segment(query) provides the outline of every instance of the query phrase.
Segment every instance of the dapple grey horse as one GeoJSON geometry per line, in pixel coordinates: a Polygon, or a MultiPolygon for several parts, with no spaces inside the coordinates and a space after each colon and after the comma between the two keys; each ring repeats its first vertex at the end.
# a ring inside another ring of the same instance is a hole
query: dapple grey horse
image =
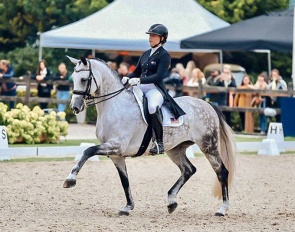
{"type": "MultiPolygon", "coordinates": [[[[125,158],[134,156],[137,152],[142,141],[147,126],[144,121],[138,105],[132,92],[126,89],[123,85],[117,73],[110,69],[104,61],[96,59],[89,59],[81,58],[81,60],[69,57],[72,63],[76,65],[72,75],[74,88],[71,103],[71,108],[76,115],[84,110],[88,105],[96,105],[97,114],[96,131],[96,135],[101,144],[87,148],[84,152],[82,157],[72,169],[63,186],[69,188],[76,185],[76,176],[86,161],[91,157],[95,155],[107,156],[112,160],[118,171],[128,204],[119,210],[119,215],[129,215],[130,211],[134,209],[134,202],[129,184],[128,176],[126,167],[125,158]]],[[[164,127],[164,139],[165,151],[169,158],[179,167],[181,174],[179,178],[168,192],[168,212],[171,213],[176,209],[177,205],[175,198],[181,188],[197,170],[186,156],[186,149],[190,146],[196,143],[204,154],[210,163],[217,176],[214,191],[215,196],[223,199],[221,206],[215,215],[220,216],[224,216],[229,207],[229,197],[228,191],[233,179],[235,168],[235,145],[231,128],[227,125],[220,110],[216,107],[202,100],[191,97],[185,96],[174,99],[186,113],[183,124],[178,127],[164,127]]],[[[146,152],[147,153],[153,144],[150,144],[146,152]]]]}

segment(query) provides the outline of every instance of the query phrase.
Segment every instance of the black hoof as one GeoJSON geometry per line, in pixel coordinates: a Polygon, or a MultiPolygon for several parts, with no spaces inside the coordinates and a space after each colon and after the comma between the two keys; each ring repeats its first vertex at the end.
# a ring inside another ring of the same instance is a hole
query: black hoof
{"type": "Polygon", "coordinates": [[[224,214],[217,212],[216,211],[215,216],[219,216],[220,217],[224,216],[224,214]]]}
{"type": "Polygon", "coordinates": [[[169,214],[173,213],[177,207],[179,205],[176,203],[177,202],[173,203],[167,206],[169,214]]]}
{"type": "Polygon", "coordinates": [[[76,180],[74,179],[66,179],[63,185],[64,188],[70,188],[75,186],[76,184],[76,180]]]}
{"type": "Polygon", "coordinates": [[[118,215],[121,216],[129,216],[129,212],[127,211],[119,211],[118,215]]]}

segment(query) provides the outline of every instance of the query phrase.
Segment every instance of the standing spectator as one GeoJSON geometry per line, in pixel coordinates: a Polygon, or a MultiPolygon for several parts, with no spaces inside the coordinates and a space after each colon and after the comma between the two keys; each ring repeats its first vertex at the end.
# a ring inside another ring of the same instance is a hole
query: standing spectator
{"type": "MultiPolygon", "coordinates": [[[[255,89],[265,90],[267,88],[267,84],[265,80],[265,76],[264,73],[260,73],[257,78],[257,80],[254,86],[255,89]]],[[[253,98],[252,103],[251,105],[255,107],[261,108],[265,108],[266,106],[266,98],[264,97],[262,97],[258,94],[253,98]]],[[[260,133],[262,134],[266,134],[267,119],[264,113],[260,114],[259,115],[260,133]]]]}
{"type": "MultiPolygon", "coordinates": [[[[0,63],[0,80],[3,79],[7,80],[12,78],[14,76],[14,72],[13,68],[8,60],[1,60],[0,63]]],[[[4,80],[1,84],[1,95],[4,96],[16,96],[16,87],[17,87],[15,82],[4,82],[4,80]]],[[[14,108],[14,101],[10,101],[9,104],[10,109],[14,108]]]]}
{"type": "MultiPolygon", "coordinates": [[[[219,77],[217,77],[218,79],[216,82],[216,86],[225,87],[225,88],[232,87],[237,87],[236,84],[235,80],[232,75],[231,70],[231,66],[229,65],[224,65],[223,70],[223,71],[219,77]]],[[[218,105],[223,106],[227,106],[232,107],[233,105],[233,93],[229,92],[225,92],[223,93],[219,93],[218,105]]],[[[224,111],[223,113],[225,117],[226,121],[229,126],[231,126],[231,112],[229,111],[224,111]]]]}
{"type": "MultiPolygon", "coordinates": [[[[68,82],[70,81],[70,75],[64,63],[60,63],[58,67],[58,72],[54,78],[54,80],[61,81],[59,82],[64,82],[64,84],[58,84],[57,87],[57,99],[62,100],[66,100],[70,99],[70,86],[68,82]]],[[[59,103],[58,106],[58,112],[64,112],[67,104],[63,103],[59,103]]]]}
{"type": "MultiPolygon", "coordinates": [[[[252,97],[253,99],[253,94],[251,93],[240,93],[238,92],[235,97],[234,102],[234,106],[237,107],[251,107],[252,97]]],[[[254,124],[250,126],[249,124],[249,128],[245,128],[245,116],[246,114],[247,120],[248,121],[253,121],[253,116],[251,112],[239,112],[240,117],[241,121],[241,130],[245,130],[245,129],[249,132],[252,132],[254,129],[254,124]]],[[[244,75],[243,79],[242,80],[241,86],[237,87],[240,89],[252,89],[254,88],[252,84],[248,75],[244,75]]]]}
{"type": "MultiPolygon", "coordinates": [[[[53,89],[53,85],[51,84],[44,83],[44,81],[47,81],[52,79],[52,73],[50,69],[46,66],[46,62],[45,60],[41,60],[39,63],[35,79],[38,81],[38,88],[37,86],[38,92],[38,97],[43,98],[50,98],[51,96],[51,90],[53,89]]],[[[44,101],[46,102],[40,102],[40,105],[41,109],[46,109],[48,106],[48,102],[44,101]]]]}
{"type": "MultiPolygon", "coordinates": [[[[206,80],[207,85],[212,86],[216,86],[217,81],[220,76],[219,70],[215,69],[213,69],[210,71],[210,75],[207,79],[207,82],[206,80]]],[[[206,98],[206,99],[209,98],[210,102],[212,102],[214,104],[218,105],[218,101],[219,95],[218,93],[207,93],[206,98]]]]}
{"type": "MultiPolygon", "coordinates": [[[[279,71],[277,69],[273,69],[271,72],[271,82],[268,84],[267,89],[274,90],[287,90],[287,85],[286,83],[280,75],[279,71]]],[[[280,97],[271,96],[269,99],[269,102],[267,102],[268,106],[272,107],[273,108],[280,108],[280,97]]],[[[276,115],[276,121],[279,122],[280,122],[280,115],[276,115]]]]}
{"type": "Polygon", "coordinates": [[[129,64],[125,62],[121,62],[118,69],[118,73],[121,78],[128,75],[129,74],[128,67],[129,69],[129,64]]]}

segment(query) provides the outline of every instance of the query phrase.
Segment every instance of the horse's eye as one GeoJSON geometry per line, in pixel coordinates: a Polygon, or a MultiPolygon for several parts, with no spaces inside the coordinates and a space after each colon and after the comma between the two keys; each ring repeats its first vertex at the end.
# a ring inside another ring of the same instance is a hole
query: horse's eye
{"type": "Polygon", "coordinates": [[[87,78],[81,78],[81,81],[82,83],[87,81],[87,78]]]}

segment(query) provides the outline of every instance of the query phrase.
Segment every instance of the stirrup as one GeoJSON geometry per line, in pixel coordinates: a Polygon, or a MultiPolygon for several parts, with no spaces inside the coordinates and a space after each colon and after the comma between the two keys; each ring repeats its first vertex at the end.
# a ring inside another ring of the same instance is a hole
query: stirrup
{"type": "Polygon", "coordinates": [[[153,154],[164,154],[164,146],[162,142],[156,143],[158,142],[155,142],[155,146],[154,147],[150,149],[150,153],[153,154]]]}

